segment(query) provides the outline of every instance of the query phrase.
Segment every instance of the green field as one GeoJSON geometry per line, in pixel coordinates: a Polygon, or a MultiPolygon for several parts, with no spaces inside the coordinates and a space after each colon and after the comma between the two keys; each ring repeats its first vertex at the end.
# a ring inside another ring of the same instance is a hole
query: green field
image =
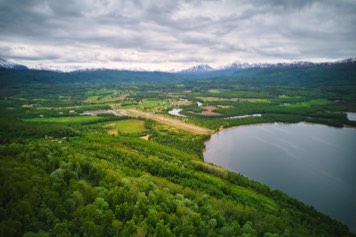
{"type": "Polygon", "coordinates": [[[128,120],[123,120],[115,123],[116,129],[121,133],[129,134],[130,133],[141,133],[145,131],[145,122],[141,120],[130,119],[128,120]]]}
{"type": "Polygon", "coordinates": [[[90,96],[85,100],[83,101],[86,102],[91,103],[95,103],[99,102],[99,96],[90,96]]]}
{"type": "Polygon", "coordinates": [[[302,68],[276,68],[240,70],[230,75],[182,74],[151,72],[105,71],[77,73],[61,73],[36,70],[0,70],[0,236],[191,236],[214,236],[287,237],[308,236],[315,237],[354,236],[345,225],[282,192],[204,161],[203,152],[210,135],[202,135],[179,129],[173,125],[178,122],[218,131],[229,127],[260,123],[294,123],[303,122],[324,124],[337,127],[356,127],[356,122],[348,120],[345,112],[356,112],[356,75],[355,64],[336,65],[302,68]],[[79,113],[89,110],[122,110],[128,114],[125,118],[112,115],[81,116],[68,113],[74,109],[79,113]],[[164,123],[165,114],[178,104],[186,118],[170,117],[172,123],[164,123]],[[235,119],[225,119],[236,115],[262,114],[262,117],[250,117],[235,119]],[[152,118],[140,119],[129,108],[135,109],[137,114],[153,114],[152,118]],[[218,112],[217,116],[201,115],[202,110],[218,112]],[[200,107],[195,101],[203,101],[200,107]],[[164,120],[151,120],[158,117],[164,120]]]}
{"type": "Polygon", "coordinates": [[[287,106],[292,108],[305,107],[309,107],[314,105],[318,105],[325,104],[329,103],[330,101],[326,99],[311,99],[313,100],[305,101],[306,102],[301,102],[293,104],[284,104],[284,106],[287,106]]]}
{"type": "Polygon", "coordinates": [[[41,123],[74,123],[78,124],[85,123],[97,122],[103,119],[103,117],[97,116],[71,116],[67,117],[54,117],[34,118],[27,118],[22,120],[26,122],[41,123]]]}
{"type": "Polygon", "coordinates": [[[162,101],[158,99],[150,98],[144,98],[146,99],[142,99],[142,105],[145,107],[152,107],[150,108],[154,107],[159,106],[162,101]]]}
{"type": "Polygon", "coordinates": [[[271,100],[262,98],[261,99],[257,99],[247,100],[243,102],[258,103],[271,103],[271,100]]]}
{"type": "Polygon", "coordinates": [[[209,89],[208,92],[211,93],[220,93],[221,91],[217,89],[209,89]]]}
{"type": "Polygon", "coordinates": [[[282,94],[283,95],[278,96],[278,98],[283,99],[299,99],[302,97],[300,96],[290,96],[282,94]]]}

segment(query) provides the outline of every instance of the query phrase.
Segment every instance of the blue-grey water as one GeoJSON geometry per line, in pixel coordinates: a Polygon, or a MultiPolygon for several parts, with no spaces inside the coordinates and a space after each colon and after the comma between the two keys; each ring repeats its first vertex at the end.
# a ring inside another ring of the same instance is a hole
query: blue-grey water
{"type": "Polygon", "coordinates": [[[347,114],[347,118],[351,121],[356,121],[356,113],[354,112],[348,112],[347,114]]]}
{"type": "Polygon", "coordinates": [[[183,110],[181,109],[173,109],[167,112],[171,115],[172,115],[180,117],[187,117],[184,115],[179,113],[183,110]]]}
{"type": "Polygon", "coordinates": [[[205,161],[219,165],[231,171],[235,171],[269,186],[274,189],[278,189],[308,204],[312,205],[317,209],[346,224],[355,232],[356,226],[356,129],[350,128],[335,128],[322,125],[314,125],[302,123],[296,124],[265,124],[237,127],[223,130],[213,135],[206,145],[204,156],[205,161]]]}

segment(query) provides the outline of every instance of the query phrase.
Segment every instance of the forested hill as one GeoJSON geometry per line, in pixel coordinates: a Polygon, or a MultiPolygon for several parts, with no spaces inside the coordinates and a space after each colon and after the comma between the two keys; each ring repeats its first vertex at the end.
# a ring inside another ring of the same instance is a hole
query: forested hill
{"type": "Polygon", "coordinates": [[[166,127],[149,121],[145,123],[151,137],[150,141],[124,135],[113,137],[102,131],[103,123],[81,124],[66,126],[58,126],[47,124],[27,123],[14,120],[10,122],[1,121],[0,170],[1,189],[0,226],[0,236],[201,236],[352,236],[344,225],[318,212],[314,209],[278,191],[272,191],[267,187],[236,174],[206,163],[201,160],[201,147],[206,137],[170,130],[166,127]]]}
{"type": "Polygon", "coordinates": [[[306,73],[298,68],[270,69],[265,68],[242,70],[229,75],[208,77],[161,73],[105,71],[62,73],[45,71],[25,70],[17,71],[4,69],[0,71],[0,236],[154,236],[240,236],[249,237],[354,236],[345,225],[317,211],[313,208],[277,190],[272,190],[267,186],[203,161],[204,142],[210,137],[180,130],[176,127],[131,115],[132,110],[169,118],[215,130],[219,128],[244,124],[280,121],[284,122],[319,121],[341,126],[356,126],[354,122],[347,119],[345,111],[355,111],[355,66],[351,64],[339,65],[330,65],[330,71],[314,67],[304,68],[310,72],[306,73]],[[184,108],[190,117],[180,119],[169,115],[168,110],[178,107],[184,108]],[[226,120],[222,116],[236,116],[240,113],[254,114],[263,113],[262,117],[248,117],[237,120],[226,120]],[[210,110],[218,115],[214,117],[204,114],[199,102],[210,103],[210,110]],[[336,90],[322,91],[316,85],[336,90]],[[88,111],[95,114],[88,116],[80,115],[88,111]]]}
{"type": "Polygon", "coordinates": [[[355,86],[356,84],[356,63],[344,63],[342,64],[328,64],[293,67],[276,67],[256,69],[241,70],[234,73],[232,77],[235,79],[243,81],[252,81],[256,83],[264,83],[266,86],[270,83],[277,85],[290,84],[290,85],[309,86],[307,85],[314,86],[333,85],[337,86],[347,82],[355,86]]]}
{"type": "Polygon", "coordinates": [[[239,83],[262,84],[266,86],[271,85],[288,85],[311,86],[320,86],[331,83],[336,86],[346,82],[356,85],[356,62],[345,62],[345,63],[327,64],[296,65],[292,66],[273,66],[262,68],[258,68],[231,70],[221,70],[197,73],[177,73],[155,72],[117,70],[108,70],[104,69],[100,70],[65,72],[61,72],[38,70],[24,70],[0,69],[0,82],[2,87],[10,84],[23,83],[49,83],[53,84],[72,83],[83,83],[87,84],[106,83],[128,83],[132,82],[155,83],[159,82],[174,83],[193,80],[219,80],[238,81],[239,83]]]}

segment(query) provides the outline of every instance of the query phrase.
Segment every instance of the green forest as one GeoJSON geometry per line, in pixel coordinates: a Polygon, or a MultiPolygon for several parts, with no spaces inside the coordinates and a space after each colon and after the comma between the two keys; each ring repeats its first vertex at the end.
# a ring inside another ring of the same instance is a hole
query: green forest
{"type": "Polygon", "coordinates": [[[341,64],[290,68],[247,69],[227,74],[189,74],[150,72],[139,72],[104,70],[100,71],[63,73],[46,71],[0,69],[0,236],[44,236],[224,236],[262,237],[323,236],[356,236],[350,232],[347,226],[286,194],[236,173],[203,161],[204,144],[211,135],[185,130],[170,124],[134,114],[140,112],[154,116],[175,120],[208,129],[214,132],[228,127],[259,123],[277,122],[292,123],[303,121],[338,127],[356,127],[356,122],[348,120],[345,112],[356,112],[356,64],[341,64]],[[185,117],[172,116],[166,112],[174,108],[179,108],[185,117]]]}

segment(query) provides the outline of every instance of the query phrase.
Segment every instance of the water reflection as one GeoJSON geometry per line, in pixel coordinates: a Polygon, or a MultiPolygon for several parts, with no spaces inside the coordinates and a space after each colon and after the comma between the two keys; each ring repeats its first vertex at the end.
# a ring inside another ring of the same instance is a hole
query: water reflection
{"type": "Polygon", "coordinates": [[[356,200],[353,196],[356,192],[356,174],[355,170],[356,164],[356,129],[350,128],[334,128],[321,125],[300,124],[265,124],[227,129],[213,135],[210,141],[206,143],[205,161],[219,165],[229,170],[237,172],[266,184],[273,188],[277,188],[305,202],[314,206],[319,210],[326,213],[350,226],[355,232],[356,228],[356,200]]]}

